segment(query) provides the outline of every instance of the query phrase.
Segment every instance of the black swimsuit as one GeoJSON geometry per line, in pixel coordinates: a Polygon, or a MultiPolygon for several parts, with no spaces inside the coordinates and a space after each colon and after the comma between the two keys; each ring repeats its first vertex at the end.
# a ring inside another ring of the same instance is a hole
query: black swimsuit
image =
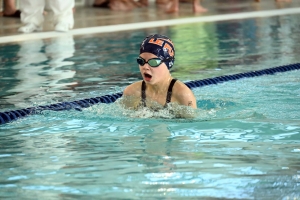
{"type": "MultiPolygon", "coordinates": [[[[164,107],[168,106],[166,105],[171,102],[172,90],[174,85],[177,80],[178,79],[172,79],[172,81],[170,83],[167,94],[165,106],[164,104],[164,107]]],[[[143,80],[141,90],[141,105],[144,107],[146,107],[146,84],[143,80]]]]}

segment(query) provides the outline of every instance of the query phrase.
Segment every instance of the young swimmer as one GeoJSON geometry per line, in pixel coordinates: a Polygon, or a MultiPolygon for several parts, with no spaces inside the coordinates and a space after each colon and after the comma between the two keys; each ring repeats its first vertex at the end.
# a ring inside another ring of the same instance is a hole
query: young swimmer
{"type": "Polygon", "coordinates": [[[197,108],[196,100],[192,91],[182,82],[173,78],[171,75],[169,70],[173,67],[175,58],[175,50],[173,42],[167,37],[163,35],[155,34],[146,37],[140,45],[140,54],[137,61],[143,80],[133,83],[125,88],[123,92],[123,105],[127,108],[134,109],[138,109],[142,107],[146,107],[155,110],[167,108],[177,104],[182,107],[177,109],[180,113],[175,115],[182,117],[190,117],[192,108],[197,108]],[[181,109],[185,107],[188,109],[181,109]]]}

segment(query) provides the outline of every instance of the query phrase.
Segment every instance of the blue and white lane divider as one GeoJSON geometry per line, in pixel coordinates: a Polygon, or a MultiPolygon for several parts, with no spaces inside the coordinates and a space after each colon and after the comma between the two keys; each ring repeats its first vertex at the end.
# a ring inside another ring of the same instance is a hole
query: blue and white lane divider
{"type": "MultiPolygon", "coordinates": [[[[23,109],[8,111],[4,112],[0,112],[0,124],[8,123],[18,119],[29,115],[38,114],[45,110],[60,111],[73,109],[77,110],[81,110],[82,108],[86,108],[99,103],[112,103],[122,96],[122,92],[121,92],[110,95],[107,95],[86,99],[69,102],[65,102],[48,105],[43,106],[31,107],[23,109]]],[[[255,71],[248,72],[222,76],[200,80],[191,81],[185,83],[189,88],[193,89],[193,88],[205,86],[235,80],[265,75],[272,75],[276,73],[289,71],[296,70],[300,70],[300,63],[293,64],[287,65],[271,68],[255,71]]]]}

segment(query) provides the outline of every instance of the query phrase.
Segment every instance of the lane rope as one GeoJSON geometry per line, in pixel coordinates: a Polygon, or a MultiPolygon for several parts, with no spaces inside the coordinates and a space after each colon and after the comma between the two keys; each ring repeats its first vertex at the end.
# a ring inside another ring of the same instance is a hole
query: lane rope
{"type": "MultiPolygon", "coordinates": [[[[64,102],[47,105],[15,110],[3,112],[0,112],[0,124],[3,124],[11,122],[20,118],[25,117],[30,115],[39,114],[44,110],[61,111],[74,109],[79,111],[83,108],[86,108],[96,104],[103,103],[112,103],[122,96],[122,92],[113,94],[97,97],[69,102],[64,102]]],[[[287,72],[287,71],[298,70],[300,69],[300,63],[293,64],[287,65],[271,68],[261,70],[235,74],[231,75],[227,75],[211,78],[186,82],[185,83],[190,89],[215,84],[246,78],[261,76],[266,75],[272,75],[276,73],[287,72]]]]}

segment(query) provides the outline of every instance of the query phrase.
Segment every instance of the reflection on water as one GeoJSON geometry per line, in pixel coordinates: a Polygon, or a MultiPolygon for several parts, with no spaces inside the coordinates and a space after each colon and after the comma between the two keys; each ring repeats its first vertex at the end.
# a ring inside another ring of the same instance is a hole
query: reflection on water
{"type": "Polygon", "coordinates": [[[205,78],[267,68],[299,62],[298,54],[300,53],[298,42],[300,42],[299,31],[299,14],[289,16],[279,16],[267,18],[260,18],[226,21],[215,23],[203,23],[174,26],[162,29],[150,29],[146,31],[111,33],[93,37],[78,37],[75,42],[70,36],[55,38],[49,40],[31,41],[20,43],[16,45],[5,45],[0,47],[2,53],[1,62],[1,94],[5,99],[0,100],[0,105],[14,104],[16,106],[22,106],[22,102],[34,103],[33,99],[38,100],[36,104],[44,104],[46,98],[50,101],[60,101],[67,98],[84,98],[88,96],[98,96],[113,92],[119,92],[125,86],[132,82],[140,79],[139,70],[135,60],[138,54],[139,44],[147,34],[157,32],[168,35],[173,39],[176,47],[176,58],[175,67],[171,69],[173,76],[183,81],[192,80],[199,80],[205,78]]]}
{"type": "Polygon", "coordinates": [[[171,37],[174,41],[176,48],[176,59],[173,76],[180,77],[186,80],[195,80],[227,74],[232,74],[240,72],[244,72],[294,63],[300,62],[295,53],[300,51],[296,41],[300,41],[299,34],[299,22],[300,14],[293,17],[287,16],[282,16],[267,18],[257,18],[241,20],[236,20],[213,23],[201,23],[193,25],[182,25],[171,27],[171,37]]]}
{"type": "Polygon", "coordinates": [[[61,93],[68,92],[67,87],[68,86],[77,84],[69,81],[75,76],[75,70],[67,70],[62,67],[75,64],[69,61],[65,61],[65,59],[73,56],[75,50],[74,47],[74,41],[71,35],[62,37],[53,38],[48,41],[37,40],[33,41],[27,41],[19,43],[20,47],[16,55],[18,63],[12,66],[12,70],[17,71],[14,78],[19,81],[10,87],[7,91],[9,95],[5,98],[8,103],[20,107],[24,107],[24,103],[28,101],[34,103],[37,98],[41,101],[47,101],[49,93],[52,99],[54,97],[50,94],[54,91],[61,93]]]}

